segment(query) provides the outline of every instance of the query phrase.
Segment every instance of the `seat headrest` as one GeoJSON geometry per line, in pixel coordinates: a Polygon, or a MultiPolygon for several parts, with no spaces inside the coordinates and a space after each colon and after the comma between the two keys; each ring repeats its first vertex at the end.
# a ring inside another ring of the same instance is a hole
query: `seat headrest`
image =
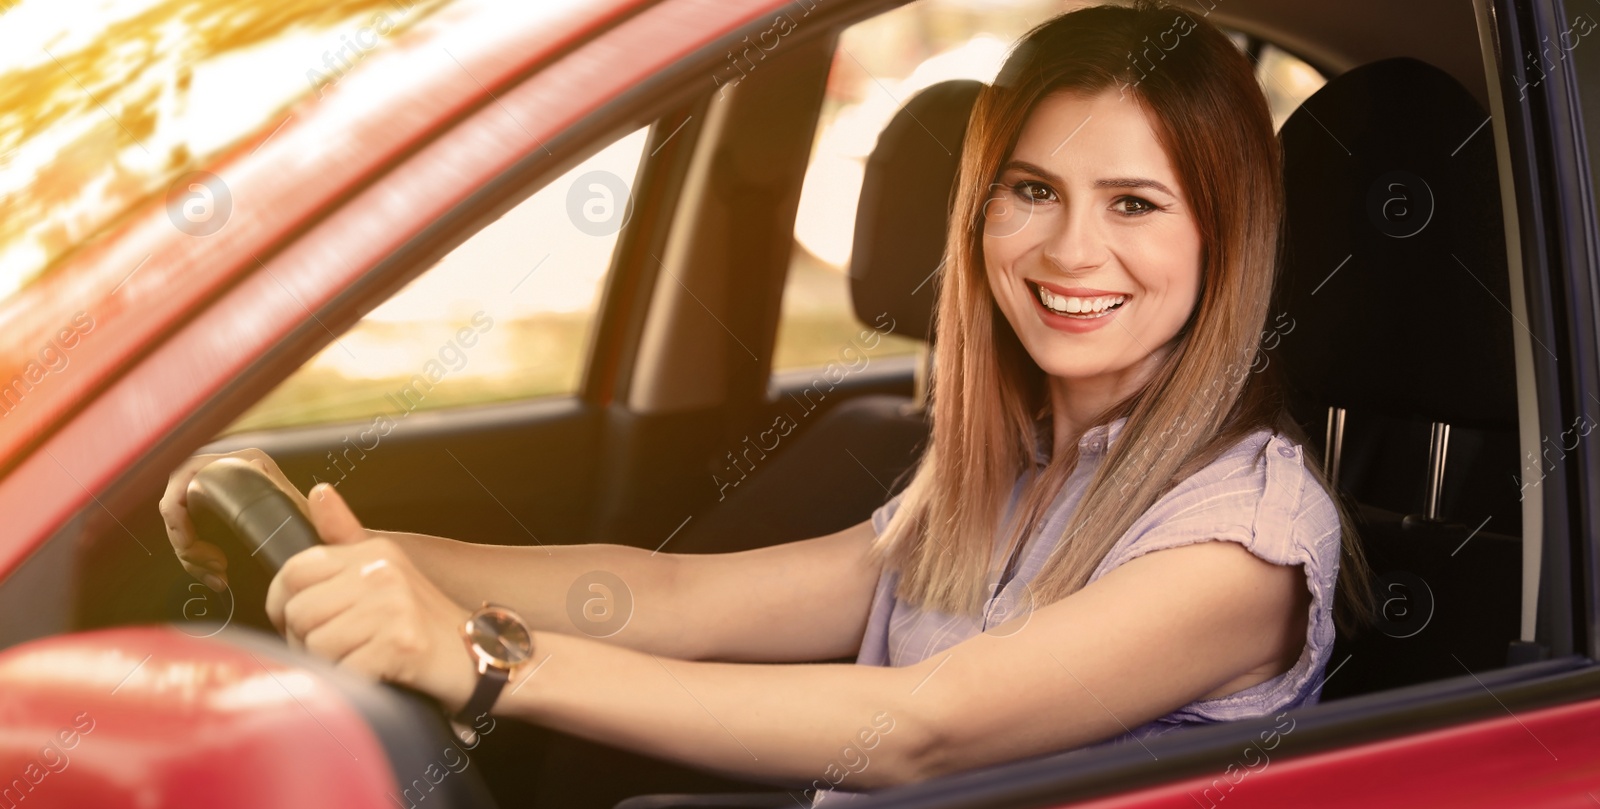
{"type": "Polygon", "coordinates": [[[943,257],[952,191],[970,113],[983,83],[972,80],[952,80],[929,86],[910,98],[883,130],[867,162],[857,209],[850,269],[852,303],[858,319],[871,325],[885,311],[894,319],[896,334],[926,340],[930,338],[938,271],[943,257]]]}
{"type": "Polygon", "coordinates": [[[1303,103],[1281,128],[1287,212],[1285,263],[1275,291],[1273,345],[1298,404],[1339,407],[1474,427],[1501,428],[1516,424],[1511,300],[1492,130],[1485,125],[1488,117],[1467,90],[1441,70],[1411,58],[1394,58],[1362,66],[1336,77],[1303,103]]]}

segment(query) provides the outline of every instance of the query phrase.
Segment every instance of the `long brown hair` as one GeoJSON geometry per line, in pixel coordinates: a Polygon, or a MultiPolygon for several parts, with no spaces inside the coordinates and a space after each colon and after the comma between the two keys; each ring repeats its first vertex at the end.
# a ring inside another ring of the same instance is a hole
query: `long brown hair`
{"type": "MultiPolygon", "coordinates": [[[[1046,374],[1029,356],[995,301],[986,276],[982,247],[985,201],[1035,105],[1052,93],[1119,91],[1143,106],[1179,178],[1201,235],[1201,290],[1197,304],[1163,361],[1138,391],[1099,414],[1096,425],[1127,417],[1050,556],[1031,586],[1035,605],[1049,604],[1081,589],[1118,539],[1162,495],[1257,429],[1270,428],[1304,446],[1306,438],[1288,415],[1261,341],[1280,255],[1283,203],[1280,150],[1268,109],[1250,63],[1223,32],[1180,8],[1143,1],[1134,7],[1098,6],[1062,14],[1034,28],[1015,45],[994,83],[983,88],[974,107],[959,167],[936,311],[931,441],[896,514],[872,547],[901,576],[897,597],[949,613],[977,615],[994,588],[990,561],[1003,510],[1017,479],[1032,467],[1035,445],[1052,440],[1046,374]]],[[[1301,455],[1340,511],[1342,548],[1336,616],[1341,631],[1353,632],[1371,618],[1370,574],[1345,507],[1321,473],[1312,451],[1301,455]]],[[[1075,442],[1069,442],[1024,487],[1005,535],[1011,549],[1033,531],[1078,460],[1075,442]]]]}

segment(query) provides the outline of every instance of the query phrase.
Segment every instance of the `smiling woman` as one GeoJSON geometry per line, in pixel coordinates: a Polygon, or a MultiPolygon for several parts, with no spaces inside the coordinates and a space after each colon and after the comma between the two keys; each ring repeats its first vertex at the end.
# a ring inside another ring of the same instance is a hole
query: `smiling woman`
{"type": "MultiPolygon", "coordinates": [[[[1076,466],[1075,441],[1090,427],[1126,420],[1123,436],[1073,515],[1070,535],[1084,537],[1065,546],[1037,585],[1048,602],[1080,588],[1114,543],[1162,494],[1252,434],[1268,427],[1295,438],[1299,432],[1277,405],[1269,375],[1231,374],[1239,358],[1254,356],[1277,264],[1282,201],[1279,152],[1264,98],[1247,61],[1217,29],[1181,10],[1146,6],[1137,11],[1091,8],[1042,24],[1021,41],[994,84],[978,100],[964,150],[940,304],[933,444],[905,498],[908,518],[892,522],[882,545],[911,566],[903,596],[962,611],[986,596],[981,572],[990,544],[968,538],[995,536],[1008,492],[1042,444],[1051,447],[1049,466],[1027,485],[1006,546],[1015,546],[1076,466]],[[1132,73],[1130,58],[1144,40],[1180,20],[1197,28],[1166,54],[1167,70],[1132,73]],[[1153,455],[1138,448],[1158,441],[1166,451],[1153,455]],[[1110,481],[1130,478],[1139,482],[1113,491],[1110,481]]],[[[1361,601],[1365,590],[1347,587],[1346,596],[1361,601]]]]}
{"type": "MultiPolygon", "coordinates": [[[[1340,618],[1352,630],[1369,608],[1360,546],[1275,390],[1271,374],[1233,374],[1242,357],[1253,368],[1277,265],[1282,211],[1281,160],[1267,105],[1246,58],[1217,29],[1181,9],[1143,3],[1135,9],[1096,7],[1061,16],[1030,31],[976,102],[959,173],[938,310],[931,445],[908,489],[874,515],[875,552],[886,564],[858,662],[899,667],[937,658],[958,672],[940,677],[978,689],[984,681],[967,654],[939,654],[977,633],[1009,625],[1019,609],[1063,621],[1061,610],[1103,623],[1117,601],[1102,585],[1148,594],[1122,608],[1148,610],[1152,623],[1177,625],[1172,609],[1188,603],[1221,616],[1227,588],[1198,574],[1209,565],[1253,589],[1266,613],[1239,623],[1203,623],[1194,653],[1231,659],[1194,666],[1176,646],[1161,688],[1094,682],[1095,675],[1143,680],[1129,664],[1158,659],[1128,646],[1155,641],[1163,632],[1114,644],[1091,660],[1054,659],[1112,715],[1117,741],[1142,739],[1190,725],[1254,716],[1315,701],[1334,635],[1334,594],[1340,587],[1340,618]],[[1163,44],[1160,71],[1137,66],[1145,42],[1163,44]]],[[[1004,746],[1001,723],[976,720],[963,737],[1004,746]]]]}
{"type": "MultiPolygon", "coordinates": [[[[327,544],[291,558],[271,583],[266,611],[290,642],[354,670],[430,693],[451,713],[510,715],[599,742],[742,777],[805,789],[812,800],[839,801],[838,785],[870,790],[1000,762],[1145,739],[1190,727],[1278,713],[1317,702],[1338,613],[1353,627],[1366,610],[1365,567],[1343,515],[1266,373],[1235,373],[1257,356],[1277,264],[1284,191],[1271,114],[1246,57],[1202,16],[1154,3],[1086,8],[1051,19],[1022,38],[975,104],[960,160],[937,300],[931,442],[910,485],[864,522],[830,535],[738,553],[671,554],[618,545],[506,547],[366,529],[329,484],[300,500],[327,544]],[[518,629],[517,659],[500,661],[474,636],[475,669],[460,651],[474,611],[492,610],[518,629]],[[573,612],[600,571],[630,610],[600,638],[573,612]],[[1157,70],[1138,71],[1129,56],[1165,31],[1182,30],[1157,70]]],[[[183,498],[203,455],[174,472],[162,509],[173,545],[191,573],[222,575],[224,554],[194,536],[183,498]]],[[[276,474],[263,452],[241,453],[276,474]]]]}

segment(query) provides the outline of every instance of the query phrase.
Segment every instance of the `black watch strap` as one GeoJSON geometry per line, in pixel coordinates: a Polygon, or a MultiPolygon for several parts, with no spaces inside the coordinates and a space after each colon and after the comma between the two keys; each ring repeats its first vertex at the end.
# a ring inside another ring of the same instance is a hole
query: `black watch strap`
{"type": "Polygon", "coordinates": [[[478,682],[471,696],[462,709],[453,717],[456,722],[465,725],[472,725],[477,717],[489,713],[508,680],[508,671],[495,666],[487,666],[485,671],[479,677],[478,682]]]}

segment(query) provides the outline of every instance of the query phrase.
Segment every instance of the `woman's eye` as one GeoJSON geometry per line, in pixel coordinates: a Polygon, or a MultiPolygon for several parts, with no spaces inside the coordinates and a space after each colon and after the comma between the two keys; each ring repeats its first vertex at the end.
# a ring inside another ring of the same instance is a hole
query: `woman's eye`
{"type": "Polygon", "coordinates": [[[1054,193],[1049,187],[1036,181],[1026,180],[1014,184],[1012,187],[1014,191],[1020,198],[1033,203],[1041,203],[1053,201],[1054,193]]]}
{"type": "Polygon", "coordinates": [[[1156,205],[1144,199],[1132,196],[1124,196],[1117,199],[1113,204],[1116,211],[1123,214],[1132,216],[1144,214],[1158,209],[1156,205]]]}

